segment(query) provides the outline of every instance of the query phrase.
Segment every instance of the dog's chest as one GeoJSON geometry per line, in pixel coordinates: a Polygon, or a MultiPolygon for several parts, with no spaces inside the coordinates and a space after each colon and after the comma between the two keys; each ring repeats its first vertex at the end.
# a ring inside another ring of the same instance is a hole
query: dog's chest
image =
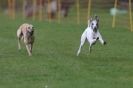
{"type": "Polygon", "coordinates": [[[97,39],[97,33],[93,32],[92,34],[92,38],[95,39],[97,39]]]}
{"type": "Polygon", "coordinates": [[[91,39],[96,39],[97,37],[97,32],[94,32],[94,31],[90,29],[88,32],[88,37],[89,35],[91,39]]]}
{"type": "Polygon", "coordinates": [[[34,41],[34,36],[30,36],[29,38],[28,36],[28,43],[33,43],[34,41]]]}

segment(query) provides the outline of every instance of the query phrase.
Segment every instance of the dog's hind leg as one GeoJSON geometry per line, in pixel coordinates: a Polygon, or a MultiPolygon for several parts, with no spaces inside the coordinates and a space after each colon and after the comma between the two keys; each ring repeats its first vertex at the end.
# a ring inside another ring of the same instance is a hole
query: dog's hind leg
{"type": "Polygon", "coordinates": [[[20,51],[21,47],[20,42],[20,38],[18,38],[18,48],[20,51]]]}
{"type": "Polygon", "coordinates": [[[86,32],[84,32],[81,37],[80,45],[78,50],[77,55],[78,56],[81,51],[81,49],[84,44],[87,37],[86,34],[86,32]]]}
{"type": "Polygon", "coordinates": [[[18,29],[17,32],[18,43],[18,47],[19,51],[21,48],[20,41],[22,37],[22,34],[21,29],[18,29]]]}

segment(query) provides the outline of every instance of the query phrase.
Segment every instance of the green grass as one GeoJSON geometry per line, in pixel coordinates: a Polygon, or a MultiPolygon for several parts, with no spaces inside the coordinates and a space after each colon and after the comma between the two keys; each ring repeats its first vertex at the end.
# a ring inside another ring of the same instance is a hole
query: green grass
{"type": "Polygon", "coordinates": [[[63,22],[59,24],[56,22],[48,23],[50,22],[44,21],[40,22],[38,21],[22,20],[20,17],[15,20],[11,20],[6,16],[0,16],[0,88],[45,88],[46,85],[49,88],[133,88],[133,33],[129,31],[129,30],[122,26],[117,27],[114,29],[111,28],[111,17],[107,14],[100,14],[100,24],[101,22],[100,29],[101,33],[106,40],[108,44],[106,46],[102,46],[99,42],[92,48],[92,52],[93,53],[89,54],[89,50],[88,43],[86,43],[78,58],[76,55],[77,50],[79,46],[80,38],[82,33],[86,27],[86,24],[82,24],[78,25],[72,21],[70,22],[63,22]],[[25,23],[23,22],[28,22],[33,24],[36,28],[35,33],[36,38],[33,50],[33,56],[31,57],[28,56],[24,44],[21,51],[18,51],[17,44],[16,31],[20,24],[25,23]]]}

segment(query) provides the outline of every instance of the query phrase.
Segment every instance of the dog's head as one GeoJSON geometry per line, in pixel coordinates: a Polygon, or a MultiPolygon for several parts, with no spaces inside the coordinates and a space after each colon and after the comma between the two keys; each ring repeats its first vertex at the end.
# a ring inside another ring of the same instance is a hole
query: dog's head
{"type": "Polygon", "coordinates": [[[99,27],[99,20],[98,16],[94,16],[96,17],[90,19],[89,22],[89,27],[91,27],[91,28],[94,32],[98,32],[97,31],[99,27]]]}
{"type": "Polygon", "coordinates": [[[32,36],[34,32],[34,26],[30,24],[28,25],[27,26],[27,32],[32,36]]]}

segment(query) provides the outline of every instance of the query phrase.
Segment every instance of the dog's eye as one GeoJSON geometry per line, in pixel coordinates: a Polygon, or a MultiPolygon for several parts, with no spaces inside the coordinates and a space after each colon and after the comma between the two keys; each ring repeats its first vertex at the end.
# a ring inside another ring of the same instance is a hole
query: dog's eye
{"type": "Polygon", "coordinates": [[[94,25],[93,22],[92,25],[94,25]]]}
{"type": "Polygon", "coordinates": [[[30,27],[27,28],[30,29],[30,27]]]}

